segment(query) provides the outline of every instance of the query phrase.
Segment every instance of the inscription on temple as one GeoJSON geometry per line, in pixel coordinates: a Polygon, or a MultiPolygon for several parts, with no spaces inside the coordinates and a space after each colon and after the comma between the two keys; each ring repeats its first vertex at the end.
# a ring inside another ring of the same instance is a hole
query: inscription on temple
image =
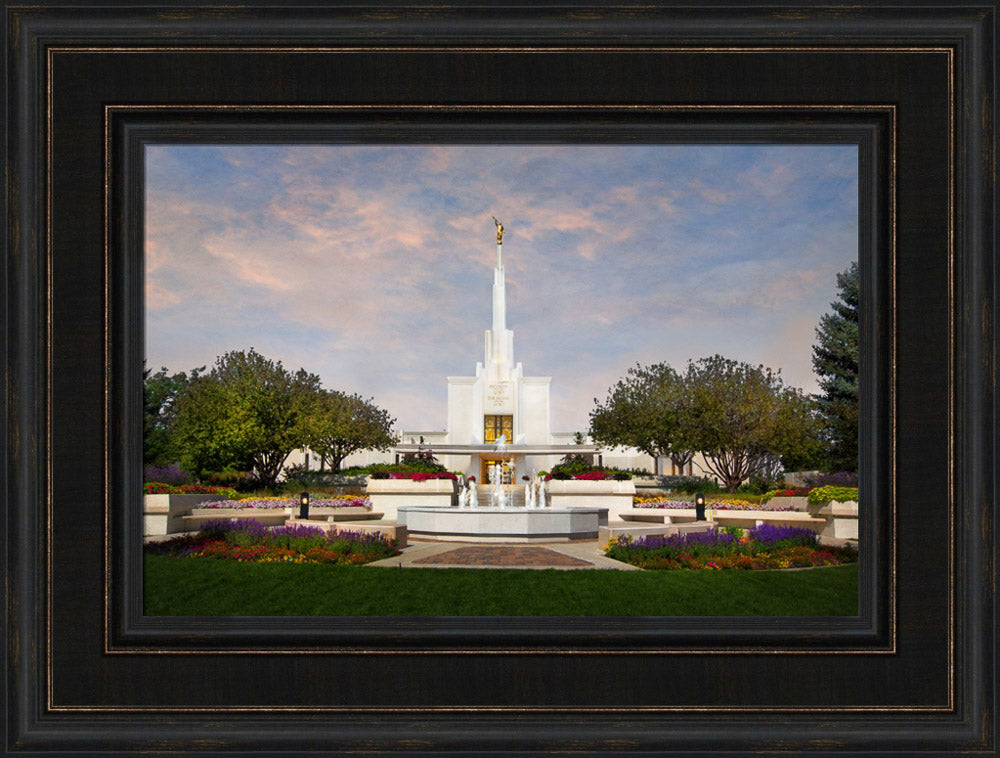
{"type": "Polygon", "coordinates": [[[509,410],[512,404],[511,391],[510,383],[504,382],[487,384],[486,392],[485,405],[487,410],[509,410]]]}

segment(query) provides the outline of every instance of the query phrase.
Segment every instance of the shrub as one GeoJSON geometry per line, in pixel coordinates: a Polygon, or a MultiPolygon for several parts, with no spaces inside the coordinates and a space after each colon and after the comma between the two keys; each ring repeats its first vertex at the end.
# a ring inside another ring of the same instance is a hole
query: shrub
{"type": "Polygon", "coordinates": [[[250,492],[260,487],[260,483],[251,473],[232,470],[226,470],[219,472],[211,472],[205,475],[204,479],[207,484],[231,488],[239,492],[250,492]]]}
{"type": "Polygon", "coordinates": [[[555,465],[550,473],[540,472],[544,479],[571,479],[598,480],[612,478],[619,480],[629,480],[637,470],[640,475],[648,474],[645,470],[621,469],[615,467],[597,466],[586,456],[576,453],[572,453],[563,457],[559,463],[555,465]]]}
{"type": "Polygon", "coordinates": [[[820,487],[830,485],[842,487],[858,487],[858,474],[851,472],[842,471],[834,473],[821,473],[808,476],[806,480],[811,487],[820,487]]]}
{"type": "Polygon", "coordinates": [[[354,467],[335,472],[341,476],[351,477],[368,476],[378,479],[388,478],[391,474],[420,473],[447,473],[447,469],[436,460],[430,451],[423,451],[419,453],[409,453],[404,455],[400,463],[386,464],[382,463],[361,467],[354,467]]]}
{"type": "Polygon", "coordinates": [[[812,490],[809,494],[808,498],[810,504],[820,504],[835,501],[841,502],[858,500],[858,487],[849,487],[826,485],[812,490]]]}
{"type": "Polygon", "coordinates": [[[396,479],[407,479],[415,481],[423,481],[441,479],[457,480],[457,475],[446,471],[426,472],[419,472],[409,471],[407,472],[395,472],[388,474],[389,478],[396,479]]]}
{"type": "Polygon", "coordinates": [[[737,488],[736,492],[761,495],[773,488],[777,488],[784,485],[784,480],[777,481],[758,475],[754,475],[745,483],[737,488]]]}
{"type": "Polygon", "coordinates": [[[790,488],[770,490],[763,495],[761,499],[762,503],[766,502],[774,497],[803,497],[808,496],[812,488],[810,487],[792,487],[790,488]]]}
{"type": "Polygon", "coordinates": [[[238,498],[238,494],[234,489],[226,487],[201,485],[195,484],[172,485],[161,482],[148,482],[144,484],[143,490],[144,494],[216,494],[228,499],[238,498]]]}
{"type": "Polygon", "coordinates": [[[143,476],[145,482],[160,482],[173,485],[189,484],[192,480],[191,475],[177,466],[172,466],[161,467],[150,464],[144,465],[143,476]]]}
{"type": "Polygon", "coordinates": [[[659,486],[670,491],[689,494],[694,494],[699,492],[708,493],[719,492],[721,488],[715,480],[708,477],[680,476],[661,476],[657,478],[659,486]]]}

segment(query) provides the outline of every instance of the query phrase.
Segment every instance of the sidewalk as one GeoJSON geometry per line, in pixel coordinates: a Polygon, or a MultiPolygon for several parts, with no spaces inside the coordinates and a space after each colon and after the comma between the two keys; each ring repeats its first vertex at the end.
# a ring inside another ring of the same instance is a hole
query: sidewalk
{"type": "Polygon", "coordinates": [[[640,570],[633,566],[604,557],[600,541],[588,541],[532,544],[518,543],[476,543],[433,541],[413,541],[397,556],[373,562],[366,565],[397,568],[485,568],[508,569],[548,569],[571,570],[579,569],[640,570]]]}

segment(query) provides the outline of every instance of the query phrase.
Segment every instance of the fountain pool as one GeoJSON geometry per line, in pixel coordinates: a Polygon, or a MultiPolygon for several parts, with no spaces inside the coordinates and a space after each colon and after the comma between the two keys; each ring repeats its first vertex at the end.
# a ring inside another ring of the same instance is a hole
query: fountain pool
{"type": "Polygon", "coordinates": [[[462,508],[439,506],[399,506],[397,514],[397,523],[405,526],[410,538],[478,542],[516,542],[593,540],[598,538],[598,528],[608,522],[608,509],[596,507],[532,508],[490,507],[462,508]]]}

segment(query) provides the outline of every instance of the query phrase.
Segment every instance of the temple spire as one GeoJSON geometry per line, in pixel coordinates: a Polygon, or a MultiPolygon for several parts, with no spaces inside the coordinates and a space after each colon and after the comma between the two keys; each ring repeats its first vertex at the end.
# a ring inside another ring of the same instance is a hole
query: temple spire
{"type": "Polygon", "coordinates": [[[512,350],[513,336],[506,327],[506,310],[505,277],[502,258],[502,239],[505,229],[500,221],[493,216],[497,231],[497,260],[494,274],[493,297],[493,311],[492,328],[487,336],[487,348],[486,365],[493,367],[494,374],[505,378],[512,366],[512,350]]]}
{"type": "MultiPolygon", "coordinates": [[[[506,329],[505,306],[505,273],[503,269],[502,254],[502,238],[504,231],[502,222],[493,217],[497,230],[497,261],[495,271],[493,293],[493,320],[492,329],[496,339],[500,339],[506,329]]],[[[499,358],[502,351],[494,352],[495,357],[499,358]]]]}

